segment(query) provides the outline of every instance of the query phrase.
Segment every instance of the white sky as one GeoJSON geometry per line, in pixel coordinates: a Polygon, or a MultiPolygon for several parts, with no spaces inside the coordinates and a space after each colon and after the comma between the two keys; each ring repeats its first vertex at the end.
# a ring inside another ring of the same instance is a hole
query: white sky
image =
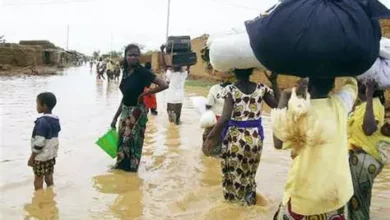
{"type": "MultiPolygon", "coordinates": [[[[135,42],[143,44],[149,49],[156,49],[165,41],[166,29],[167,0],[0,0],[0,35],[5,35],[7,42],[17,42],[21,40],[37,40],[46,39],[61,47],[66,48],[66,35],[68,23],[70,28],[69,37],[69,49],[74,49],[87,54],[91,54],[95,50],[106,52],[111,49],[111,32],[112,34],[112,50],[122,50],[123,46],[129,43],[135,42]]],[[[212,34],[224,32],[234,27],[243,26],[243,22],[257,16],[261,12],[272,6],[278,0],[171,0],[170,35],[189,35],[196,37],[206,33],[212,34]]],[[[390,0],[380,0],[389,6],[390,0]]]]}
{"type": "MultiPolygon", "coordinates": [[[[113,50],[122,50],[123,46],[129,43],[135,42],[143,44],[149,49],[157,49],[165,41],[167,9],[167,0],[0,0],[0,35],[5,35],[7,42],[17,42],[24,39],[33,40],[47,39],[61,47],[66,48],[66,41],[67,23],[70,27],[69,38],[69,49],[74,49],[90,55],[94,50],[109,51],[111,47],[111,31],[113,36],[112,45],[113,50]]],[[[196,37],[206,33],[210,34],[223,32],[237,26],[242,26],[244,21],[255,17],[262,11],[273,5],[277,0],[171,0],[170,35],[189,35],[196,37]]]]}

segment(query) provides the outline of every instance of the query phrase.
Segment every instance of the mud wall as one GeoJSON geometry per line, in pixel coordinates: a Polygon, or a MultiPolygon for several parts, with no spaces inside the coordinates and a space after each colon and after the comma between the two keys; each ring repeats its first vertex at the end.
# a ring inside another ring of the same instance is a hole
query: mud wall
{"type": "Polygon", "coordinates": [[[0,64],[6,64],[16,66],[20,66],[22,67],[31,65],[35,64],[36,65],[42,65],[43,63],[43,48],[39,46],[29,46],[14,44],[1,44],[0,47],[0,64]]]}

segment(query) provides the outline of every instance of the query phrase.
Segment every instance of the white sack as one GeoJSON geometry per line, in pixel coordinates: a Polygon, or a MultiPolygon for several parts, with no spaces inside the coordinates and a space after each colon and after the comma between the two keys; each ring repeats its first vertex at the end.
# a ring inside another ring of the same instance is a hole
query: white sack
{"type": "Polygon", "coordinates": [[[235,68],[239,69],[254,68],[264,68],[261,64],[256,58],[251,48],[248,34],[246,32],[239,34],[231,35],[227,35],[223,37],[215,38],[212,41],[209,46],[209,55],[211,64],[213,67],[215,69],[222,72],[226,72],[230,70],[235,68]]]}
{"type": "Polygon", "coordinates": [[[190,97],[191,100],[194,108],[197,113],[201,116],[202,115],[206,112],[206,108],[207,100],[205,97],[201,96],[193,96],[195,97],[190,97]]]}
{"type": "Polygon", "coordinates": [[[223,37],[227,36],[240,34],[247,33],[246,31],[246,27],[244,22],[241,22],[240,25],[235,27],[228,30],[217,33],[211,33],[211,34],[208,38],[207,43],[206,41],[206,45],[208,48],[213,41],[213,39],[223,38],[223,37]]]}
{"type": "Polygon", "coordinates": [[[209,110],[208,110],[201,116],[200,123],[200,127],[204,129],[204,128],[208,128],[214,126],[217,122],[216,116],[213,111],[209,110]]]}
{"type": "Polygon", "coordinates": [[[379,56],[386,59],[390,60],[390,39],[382,37],[382,38],[380,42],[380,49],[379,56]]]}
{"type": "Polygon", "coordinates": [[[378,58],[375,62],[372,67],[363,74],[357,77],[363,83],[369,79],[371,79],[375,81],[378,85],[380,89],[385,89],[390,88],[390,59],[378,58]]]}

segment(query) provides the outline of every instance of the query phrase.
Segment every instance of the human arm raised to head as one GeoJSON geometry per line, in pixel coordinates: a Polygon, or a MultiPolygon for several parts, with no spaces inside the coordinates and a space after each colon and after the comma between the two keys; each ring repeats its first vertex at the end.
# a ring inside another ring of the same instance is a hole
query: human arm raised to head
{"type": "MultiPolygon", "coordinates": [[[[281,94],[279,102],[277,108],[282,109],[287,107],[288,105],[288,101],[290,100],[292,91],[291,89],[285,89],[281,94]]],[[[274,135],[273,134],[274,146],[277,149],[282,149],[283,147],[283,142],[274,135]]]]}
{"type": "Polygon", "coordinates": [[[375,118],[373,103],[373,96],[375,89],[374,90],[375,85],[374,81],[371,80],[366,82],[366,106],[362,127],[362,129],[365,134],[365,135],[370,136],[375,133],[378,129],[378,124],[375,118]]]}

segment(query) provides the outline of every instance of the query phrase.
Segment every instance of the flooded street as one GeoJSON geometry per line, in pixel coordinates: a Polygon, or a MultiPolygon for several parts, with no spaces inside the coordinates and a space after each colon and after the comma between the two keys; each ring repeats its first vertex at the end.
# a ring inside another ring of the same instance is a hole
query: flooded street
{"type": "MultiPolygon", "coordinates": [[[[235,219],[271,219],[281,200],[284,185],[291,161],[289,152],[279,152],[273,149],[270,131],[267,127],[269,120],[265,119],[266,134],[265,145],[257,176],[259,200],[257,206],[247,208],[225,203],[222,198],[220,165],[218,159],[206,158],[201,151],[201,139],[202,131],[198,126],[199,116],[193,108],[189,96],[208,93],[206,88],[188,87],[186,91],[187,97],[184,104],[182,116],[183,125],[178,126],[169,124],[165,110],[164,93],[158,95],[158,116],[150,116],[148,124],[140,169],[138,174],[109,171],[114,161],[93,143],[108,129],[120,101],[121,96],[117,83],[97,81],[95,73],[90,71],[89,67],[70,68],[59,76],[36,76],[0,77],[0,217],[5,220],[20,219],[96,219],[235,219]],[[51,190],[42,191],[35,193],[33,189],[33,171],[26,165],[31,151],[29,143],[34,121],[38,116],[35,109],[36,94],[44,91],[50,91],[56,94],[58,101],[53,113],[60,117],[62,128],[60,135],[60,149],[55,168],[55,187],[51,190]]],[[[386,167],[376,179],[371,209],[372,219],[385,220],[390,214],[390,167],[386,167]]]]}

